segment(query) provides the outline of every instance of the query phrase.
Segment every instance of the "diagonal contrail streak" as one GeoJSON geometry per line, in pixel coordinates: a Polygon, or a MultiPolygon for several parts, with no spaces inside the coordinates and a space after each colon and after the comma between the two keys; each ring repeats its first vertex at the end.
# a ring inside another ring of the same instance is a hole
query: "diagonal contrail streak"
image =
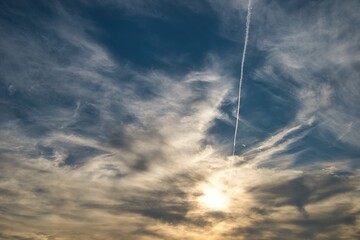
{"type": "Polygon", "coordinates": [[[240,74],[239,86],[237,103],[236,120],[233,143],[233,149],[232,156],[236,155],[235,154],[237,138],[239,119],[240,109],[241,97],[241,93],[243,80],[245,59],[246,55],[248,40],[249,31],[250,27],[251,13],[251,4],[252,0],[249,0],[248,5],[247,11],[246,28],[245,36],[244,45],[241,63],[240,74]]]}

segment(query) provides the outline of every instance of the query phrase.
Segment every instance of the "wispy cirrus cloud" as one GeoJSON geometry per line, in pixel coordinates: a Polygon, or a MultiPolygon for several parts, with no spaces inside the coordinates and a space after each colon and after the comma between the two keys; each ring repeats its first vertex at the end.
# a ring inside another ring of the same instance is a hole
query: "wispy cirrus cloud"
{"type": "MultiPolygon", "coordinates": [[[[5,54],[14,55],[1,67],[6,78],[3,84],[5,92],[4,98],[6,119],[1,132],[3,153],[1,163],[5,173],[2,185],[5,195],[2,199],[4,237],[52,238],[63,237],[85,239],[94,234],[101,233],[104,237],[147,235],[154,230],[145,230],[155,221],[180,223],[191,220],[185,216],[192,205],[181,200],[188,195],[184,188],[202,179],[201,174],[181,173],[192,164],[192,157],[203,148],[201,143],[213,118],[219,114],[218,108],[228,88],[223,74],[220,84],[220,73],[215,58],[209,58],[209,65],[200,70],[173,77],[160,71],[136,71],[126,66],[118,66],[102,46],[89,39],[81,18],[74,18],[60,6],[53,6],[59,16],[53,23],[56,27],[52,29],[41,29],[47,36],[38,38],[29,32],[24,32],[24,38],[17,32],[6,31],[1,49],[5,54]],[[156,187],[175,177],[177,181],[172,185],[156,187]],[[117,223],[136,217],[119,229],[117,223]],[[85,234],[85,226],[100,224],[85,234]],[[9,66],[14,63],[19,69],[15,75],[9,66]],[[65,59],[59,59],[63,53],[71,50],[65,59]],[[35,229],[53,229],[62,229],[43,232],[35,229]],[[64,50],[55,53],[50,50],[60,48],[64,50]],[[16,97],[17,102],[9,104],[16,97]],[[22,112],[20,117],[15,110],[22,112]],[[41,47],[46,43],[48,48],[41,47]],[[159,203],[159,195],[163,196],[159,203]]],[[[152,234],[169,236],[165,228],[163,233],[152,234]]],[[[8,23],[3,23],[4,28],[13,28],[8,23]]],[[[44,22],[34,22],[41,27],[44,22]]],[[[194,227],[201,223],[193,222],[194,227]]]]}
{"type": "MultiPolygon", "coordinates": [[[[240,155],[235,157],[234,180],[228,181],[232,129],[234,121],[236,75],[230,72],[239,53],[208,50],[200,66],[174,72],[159,67],[146,68],[112,53],[108,45],[95,36],[100,31],[91,14],[75,15],[68,3],[45,4],[53,16],[30,17],[15,5],[2,9],[0,51],[5,58],[1,63],[1,94],[0,140],[1,156],[0,199],[1,237],[15,239],[240,239],[302,239],[341,238],[354,239],[358,238],[359,190],[357,185],[359,174],[357,161],[359,157],[357,126],[358,122],[357,46],[358,32],[353,29],[353,22],[359,21],[356,0],[340,6],[333,1],[303,4],[297,12],[292,7],[298,3],[255,2],[249,42],[249,61],[245,69],[244,110],[240,120],[240,155]],[[21,22],[20,26],[9,20],[9,15],[21,22]],[[210,203],[216,194],[221,204],[210,203]]],[[[219,19],[218,35],[237,41],[238,24],[231,25],[245,10],[247,1],[233,1],[229,3],[210,1],[201,13],[213,10],[219,19]]],[[[120,5],[133,15],[149,16],[142,12],[148,8],[143,1],[114,3],[102,7],[120,5]]],[[[162,2],[150,2],[152,10],[158,9],[162,2]]],[[[165,62],[171,54],[162,56],[165,62]]]]}

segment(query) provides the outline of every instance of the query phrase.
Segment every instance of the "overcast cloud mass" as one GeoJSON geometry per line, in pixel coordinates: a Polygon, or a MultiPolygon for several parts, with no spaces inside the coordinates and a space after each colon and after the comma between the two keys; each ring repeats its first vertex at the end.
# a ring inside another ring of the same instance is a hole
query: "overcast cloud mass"
{"type": "Polygon", "coordinates": [[[241,100],[241,109],[235,157],[231,157],[236,114],[240,66],[244,42],[247,0],[193,0],[189,1],[141,0],[15,0],[0,2],[0,239],[31,240],[110,239],[142,240],[165,239],[230,239],[360,239],[360,97],[360,0],[281,1],[271,0],[253,0],[241,100]]]}

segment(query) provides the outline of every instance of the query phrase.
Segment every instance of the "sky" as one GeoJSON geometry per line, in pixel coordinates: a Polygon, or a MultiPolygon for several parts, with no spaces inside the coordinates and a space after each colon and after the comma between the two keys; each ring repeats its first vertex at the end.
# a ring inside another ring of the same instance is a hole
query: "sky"
{"type": "Polygon", "coordinates": [[[241,105],[235,153],[232,157],[240,72],[246,31],[248,0],[191,0],[177,1],[155,0],[8,0],[0,3],[0,239],[25,240],[115,239],[138,240],[170,239],[174,240],[331,239],[360,239],[360,33],[360,2],[356,0],[291,0],[287,1],[265,0],[252,0],[246,56],[244,61],[241,105]]]}

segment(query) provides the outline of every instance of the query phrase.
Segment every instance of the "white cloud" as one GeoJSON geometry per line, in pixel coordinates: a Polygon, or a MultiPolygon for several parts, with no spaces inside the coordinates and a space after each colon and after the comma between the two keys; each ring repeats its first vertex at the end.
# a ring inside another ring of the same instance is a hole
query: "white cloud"
{"type": "MultiPolygon", "coordinates": [[[[141,70],[120,64],[112,59],[106,49],[85,33],[89,23],[58,8],[59,16],[46,41],[28,32],[22,34],[8,30],[12,27],[3,25],[4,31],[0,49],[8,57],[0,69],[7,77],[5,83],[11,96],[22,93],[24,98],[18,107],[25,101],[27,96],[37,104],[46,101],[48,108],[37,108],[30,105],[23,110],[31,124],[27,125],[11,115],[0,131],[1,163],[3,173],[0,183],[2,213],[0,228],[5,229],[0,238],[30,237],[36,239],[82,239],[97,238],[116,239],[120,238],[149,239],[153,238],[176,239],[226,238],[235,240],[240,235],[250,239],[271,237],[281,239],[285,232],[294,239],[313,231],[312,238],[334,236],[356,236],[358,204],[357,183],[359,172],[353,169],[353,159],[343,159],[330,163],[312,163],[305,166],[292,166],[301,152],[288,151],[309,133],[311,127],[317,123],[319,131],[330,131],[341,141],[358,147],[358,73],[353,63],[357,61],[354,51],[357,41],[348,40],[349,34],[356,40],[357,33],[341,32],[340,26],[350,27],[349,19],[341,18],[336,22],[334,40],[326,40],[333,32],[333,25],[323,17],[313,23],[290,15],[276,3],[265,4],[259,1],[254,6],[255,23],[259,25],[249,40],[268,55],[260,69],[250,71],[257,80],[285,90],[287,97],[296,99],[295,116],[281,128],[265,137],[252,140],[253,146],[245,146],[241,155],[235,158],[234,179],[228,183],[228,159],[221,144],[204,146],[214,119],[226,119],[229,125],[232,121],[220,108],[222,103],[233,98],[228,95],[235,80],[225,73],[224,61],[211,55],[202,68],[176,75],[158,70],[141,70]],[[230,205],[226,210],[217,212],[199,204],[198,199],[207,198],[201,186],[216,186],[216,193],[225,194],[219,199],[230,205]],[[313,222],[319,223],[319,233],[305,228],[313,222]],[[143,86],[152,91],[148,98],[138,89],[143,86]],[[63,101],[65,96],[69,103],[63,105],[56,101],[56,96],[63,101]],[[268,25],[260,26],[261,18],[266,19],[268,25]],[[60,60],[62,52],[70,55],[60,60]],[[343,206],[341,215],[337,210],[337,206],[343,206]],[[71,159],[74,153],[83,153],[71,159]],[[335,220],[327,222],[330,216],[335,220]]],[[[247,1],[232,1],[226,4],[218,1],[210,1],[211,6],[218,11],[222,21],[222,32],[227,35],[233,31],[232,25],[246,7],[247,1]]],[[[144,10],[144,1],[133,2],[121,2],[132,12],[139,3],[140,11],[144,10]]],[[[351,8],[344,6],[339,11],[356,18],[351,8]]],[[[259,132],[259,128],[246,118],[242,122],[259,132]]],[[[330,13],[338,11],[330,6],[330,13]]]]}

